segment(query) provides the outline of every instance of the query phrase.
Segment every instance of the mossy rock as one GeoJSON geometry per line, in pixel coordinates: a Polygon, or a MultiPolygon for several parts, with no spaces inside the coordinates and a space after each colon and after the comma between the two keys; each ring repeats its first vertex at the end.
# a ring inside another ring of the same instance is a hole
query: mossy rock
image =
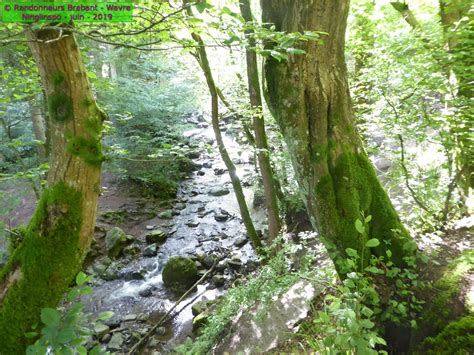
{"type": "Polygon", "coordinates": [[[435,337],[429,337],[424,341],[422,346],[426,353],[434,355],[437,354],[474,354],[474,314],[470,314],[470,315],[463,317],[456,321],[449,323],[444,329],[444,330],[435,337]]]}
{"type": "Polygon", "coordinates": [[[195,263],[192,259],[184,257],[171,257],[167,262],[163,270],[162,276],[164,285],[171,290],[177,292],[183,292],[189,289],[198,279],[198,270],[195,263]]]}
{"type": "Polygon", "coordinates": [[[156,229],[147,234],[145,238],[146,238],[146,242],[150,244],[155,243],[163,243],[167,238],[168,237],[166,233],[163,231],[159,229],[156,229]]]}
{"type": "Polygon", "coordinates": [[[105,241],[107,252],[109,257],[113,258],[117,258],[123,251],[125,247],[129,244],[130,240],[129,239],[123,230],[118,227],[114,227],[107,233],[105,241]]]}

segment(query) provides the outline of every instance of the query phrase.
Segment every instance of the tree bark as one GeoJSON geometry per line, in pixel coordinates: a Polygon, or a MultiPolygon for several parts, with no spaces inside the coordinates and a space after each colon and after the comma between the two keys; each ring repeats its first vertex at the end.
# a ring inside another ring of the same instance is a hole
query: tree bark
{"type": "MultiPolygon", "coordinates": [[[[249,94],[253,115],[253,127],[259,165],[264,189],[265,201],[268,216],[269,236],[272,241],[278,236],[281,226],[279,211],[277,192],[270,159],[270,155],[265,128],[265,124],[262,107],[263,107],[259,77],[257,56],[255,52],[247,47],[246,54],[247,70],[249,94]]],[[[241,13],[245,21],[249,22],[253,21],[250,0],[241,0],[240,5],[241,13]]],[[[253,36],[253,30],[247,30],[246,35],[248,36],[249,46],[252,48],[256,47],[256,42],[253,36]]]]}
{"type": "MultiPolygon", "coordinates": [[[[225,146],[219,124],[219,101],[218,90],[216,86],[208,59],[205,44],[199,34],[192,32],[191,35],[193,39],[198,45],[195,55],[202,70],[205,76],[211,97],[212,113],[212,125],[219,151],[222,158],[229,172],[235,195],[237,199],[241,215],[248,235],[256,251],[259,252],[260,248],[262,244],[253,224],[245,198],[240,180],[236,172],[236,168],[229,155],[225,146]]],[[[187,12],[189,16],[193,16],[191,8],[187,7],[187,12]]]]}
{"type": "Polygon", "coordinates": [[[50,118],[51,144],[50,168],[47,179],[47,187],[29,224],[24,240],[14,252],[0,274],[0,341],[2,354],[22,354],[30,341],[25,336],[33,324],[38,323],[41,309],[45,307],[55,307],[81,267],[83,258],[90,244],[93,234],[98,196],[100,189],[100,169],[103,158],[100,139],[104,114],[95,103],[77,43],[73,34],[65,27],[61,32],[56,30],[27,31],[30,48],[36,61],[47,98],[50,118]]]}
{"type": "Polygon", "coordinates": [[[46,124],[45,119],[43,115],[42,107],[40,103],[40,98],[36,97],[29,100],[29,104],[31,113],[33,129],[34,136],[37,141],[41,142],[41,144],[38,144],[38,152],[40,160],[43,161],[45,160],[48,154],[46,132],[46,124]]]}
{"type": "Polygon", "coordinates": [[[336,1],[318,0],[310,2],[299,0],[262,0],[263,23],[274,23],[277,31],[291,32],[316,31],[326,32],[323,43],[312,42],[301,44],[301,48],[306,49],[307,55],[291,55],[288,61],[280,62],[270,57],[265,60],[266,99],[281,129],[289,150],[296,176],[312,225],[319,231],[321,238],[331,255],[339,272],[338,259],[346,257],[345,248],[355,249],[368,260],[369,253],[379,256],[386,255],[387,248],[391,250],[394,262],[402,266],[404,262],[403,258],[411,254],[414,244],[380,183],[363,147],[355,125],[351,101],[348,86],[344,52],[346,22],[349,8],[349,0],[336,1]],[[356,220],[369,215],[373,216],[366,238],[357,232],[354,226],[356,220]],[[376,238],[381,242],[377,248],[365,248],[366,239],[376,238]],[[409,242],[412,248],[407,248],[409,242]]]}

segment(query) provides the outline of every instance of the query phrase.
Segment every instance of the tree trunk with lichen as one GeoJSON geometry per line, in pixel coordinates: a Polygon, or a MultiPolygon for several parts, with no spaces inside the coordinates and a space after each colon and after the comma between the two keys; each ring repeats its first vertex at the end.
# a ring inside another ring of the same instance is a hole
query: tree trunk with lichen
{"type": "Polygon", "coordinates": [[[61,32],[54,30],[28,31],[27,37],[41,76],[41,80],[47,97],[49,112],[51,141],[50,168],[47,179],[47,187],[28,226],[23,242],[14,250],[8,263],[0,272],[0,354],[24,353],[26,346],[33,340],[25,338],[25,333],[31,330],[32,325],[39,322],[41,308],[56,306],[80,269],[85,254],[90,245],[94,230],[96,209],[100,187],[100,174],[103,157],[101,151],[101,130],[105,114],[96,106],[77,43],[73,34],[65,28],[61,32]]]}
{"type": "Polygon", "coordinates": [[[377,238],[382,243],[371,251],[378,256],[386,255],[386,250],[391,249],[393,261],[402,265],[404,257],[410,255],[405,244],[413,242],[400,220],[386,193],[380,183],[363,147],[356,128],[348,86],[344,50],[344,40],[349,1],[333,1],[317,0],[310,3],[300,0],[293,1],[287,0],[278,1],[262,0],[263,22],[275,24],[277,32],[315,31],[326,32],[321,43],[313,41],[301,44],[301,48],[307,51],[307,55],[290,55],[289,60],[280,62],[270,57],[265,61],[266,97],[270,108],[277,120],[289,149],[297,180],[311,221],[334,258],[346,257],[345,248],[356,249],[360,255],[367,252],[364,238],[354,227],[355,221],[371,214],[372,218],[366,238],[377,238]]]}
{"type": "MultiPolygon", "coordinates": [[[[253,117],[253,125],[255,140],[255,147],[257,151],[257,156],[263,183],[265,199],[265,205],[268,216],[269,237],[272,241],[277,237],[281,227],[278,202],[277,191],[270,159],[270,153],[268,145],[262,108],[263,106],[259,79],[257,55],[250,49],[246,49],[247,70],[249,93],[253,117]]],[[[241,0],[240,7],[242,15],[245,21],[249,22],[253,21],[250,0],[241,0]]],[[[250,47],[255,49],[256,45],[252,30],[247,30],[246,34],[248,37],[250,47]]]]}

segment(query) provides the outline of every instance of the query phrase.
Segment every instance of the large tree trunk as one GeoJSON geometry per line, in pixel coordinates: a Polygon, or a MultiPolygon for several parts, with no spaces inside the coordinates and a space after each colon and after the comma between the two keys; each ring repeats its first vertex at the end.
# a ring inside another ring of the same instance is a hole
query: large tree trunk
{"type": "Polygon", "coordinates": [[[29,341],[24,334],[30,330],[32,325],[39,322],[40,310],[45,307],[55,307],[80,268],[84,256],[90,244],[95,224],[95,216],[100,185],[100,170],[102,159],[100,136],[104,114],[95,103],[77,43],[73,34],[65,28],[61,32],[53,30],[28,31],[27,35],[46,94],[50,113],[51,149],[50,168],[47,180],[47,187],[29,224],[24,239],[0,274],[0,353],[5,354],[22,354],[29,341]]]}
{"type": "MultiPolygon", "coordinates": [[[[199,34],[192,32],[191,35],[193,39],[198,45],[195,56],[205,76],[208,87],[211,96],[212,114],[212,125],[219,151],[222,158],[228,170],[231,181],[239,207],[242,219],[246,228],[247,234],[251,241],[256,251],[259,252],[262,245],[259,237],[256,231],[251,217],[247,205],[240,180],[236,172],[236,168],[229,155],[225,146],[219,124],[219,93],[212,74],[212,70],[209,63],[204,41],[199,34]]],[[[193,17],[191,7],[187,7],[187,14],[193,17]]],[[[184,5],[188,2],[185,0],[184,5]]]]}
{"type": "MultiPolygon", "coordinates": [[[[250,49],[246,49],[247,72],[250,101],[253,113],[253,126],[255,138],[255,147],[257,151],[258,160],[264,188],[265,201],[268,217],[269,234],[271,241],[277,237],[281,227],[278,202],[277,191],[270,159],[270,155],[265,128],[265,124],[262,107],[263,107],[259,77],[257,56],[255,52],[250,49]]],[[[250,0],[240,0],[240,7],[242,15],[245,21],[249,22],[253,21],[250,0]]],[[[253,31],[249,30],[245,32],[248,37],[250,48],[256,47],[256,42],[253,36],[253,31]]]]}
{"type": "Polygon", "coordinates": [[[302,45],[307,55],[291,55],[288,61],[280,62],[270,57],[265,61],[266,96],[268,104],[279,124],[290,152],[297,180],[313,226],[318,230],[322,239],[335,261],[340,257],[346,257],[345,248],[357,249],[359,255],[368,254],[365,238],[355,230],[354,222],[362,216],[373,216],[366,238],[377,238],[382,243],[370,251],[376,255],[384,255],[389,247],[397,264],[404,265],[403,258],[411,253],[405,244],[413,242],[400,220],[386,193],[379,182],[374,169],[365,152],[355,125],[348,86],[344,52],[344,40],[349,1],[316,0],[311,2],[300,0],[262,0],[263,23],[275,23],[277,31],[293,32],[310,30],[326,32],[323,43],[310,42],[302,45]]]}

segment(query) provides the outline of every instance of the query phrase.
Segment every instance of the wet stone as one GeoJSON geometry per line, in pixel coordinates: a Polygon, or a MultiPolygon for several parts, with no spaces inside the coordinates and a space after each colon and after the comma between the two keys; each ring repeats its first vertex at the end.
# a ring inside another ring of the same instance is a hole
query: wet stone
{"type": "Polygon", "coordinates": [[[138,292],[139,296],[144,297],[144,298],[151,297],[153,292],[153,288],[151,287],[150,287],[143,289],[138,292]]]}
{"type": "Polygon", "coordinates": [[[215,168],[214,170],[214,174],[220,176],[218,175],[223,175],[226,171],[226,169],[220,168],[215,168]]]}
{"type": "Polygon", "coordinates": [[[122,320],[126,322],[129,321],[133,321],[137,320],[137,315],[135,314],[129,314],[125,316],[124,316],[122,320]]]}
{"type": "Polygon", "coordinates": [[[217,274],[212,277],[212,282],[218,287],[223,286],[225,283],[225,278],[224,276],[220,274],[217,274]]]}
{"type": "Polygon", "coordinates": [[[109,343],[108,344],[108,348],[111,350],[122,350],[122,346],[124,341],[123,336],[122,334],[117,332],[118,333],[113,334],[109,343]]]}
{"type": "Polygon", "coordinates": [[[143,256],[148,257],[152,257],[157,255],[157,248],[156,244],[152,244],[148,246],[143,250],[143,256]]]}
{"type": "Polygon", "coordinates": [[[204,168],[208,168],[208,169],[212,168],[212,163],[210,162],[204,162],[203,165],[204,168]]]}
{"type": "Polygon", "coordinates": [[[197,221],[187,221],[186,224],[189,227],[194,228],[198,226],[199,226],[200,223],[197,221]]]}
{"type": "Polygon", "coordinates": [[[242,266],[242,261],[238,258],[232,258],[232,259],[227,261],[228,266],[232,269],[235,270],[239,270],[242,266]]]}
{"type": "Polygon", "coordinates": [[[201,170],[197,172],[197,175],[200,176],[204,176],[205,174],[205,172],[201,170]]]}
{"type": "Polygon", "coordinates": [[[236,239],[234,243],[234,246],[239,247],[239,248],[245,245],[248,241],[248,239],[244,237],[243,237],[236,239]]]}
{"type": "Polygon", "coordinates": [[[222,209],[218,209],[215,213],[214,215],[214,219],[219,222],[223,222],[227,221],[230,217],[230,214],[226,211],[222,209]]]}
{"type": "Polygon", "coordinates": [[[124,273],[123,276],[124,280],[130,281],[131,280],[143,280],[146,272],[145,270],[142,270],[138,271],[132,271],[124,273]]]}
{"type": "Polygon", "coordinates": [[[165,232],[159,229],[156,229],[147,234],[145,238],[147,243],[159,243],[164,242],[167,238],[167,236],[165,232]]]}

